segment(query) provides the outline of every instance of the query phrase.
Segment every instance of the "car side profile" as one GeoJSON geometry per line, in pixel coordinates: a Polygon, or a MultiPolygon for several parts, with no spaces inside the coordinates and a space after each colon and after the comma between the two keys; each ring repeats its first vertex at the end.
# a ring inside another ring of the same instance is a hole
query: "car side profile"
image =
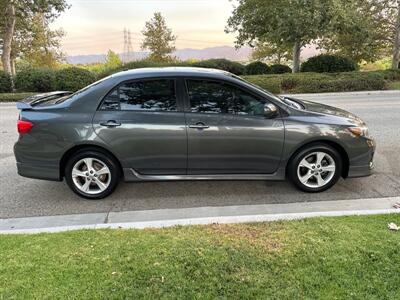
{"type": "Polygon", "coordinates": [[[321,192],[333,186],[341,178],[368,176],[372,173],[375,144],[362,120],[350,113],[337,108],[308,101],[276,96],[232,74],[217,70],[197,68],[150,68],[125,71],[107,77],[75,93],[57,92],[34,96],[16,104],[20,111],[18,123],[19,138],[14,147],[18,173],[26,177],[59,181],[65,179],[70,188],[80,196],[91,199],[104,198],[113,192],[121,179],[128,181],[199,180],[283,180],[287,178],[299,189],[306,192],[321,192]]]}

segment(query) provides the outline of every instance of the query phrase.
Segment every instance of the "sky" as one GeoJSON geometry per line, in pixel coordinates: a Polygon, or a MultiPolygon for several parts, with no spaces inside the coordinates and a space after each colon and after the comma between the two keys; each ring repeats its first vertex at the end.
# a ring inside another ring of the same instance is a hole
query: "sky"
{"type": "Polygon", "coordinates": [[[160,12],[165,18],[168,26],[177,37],[176,45],[177,49],[190,48],[199,49],[225,45],[234,46],[234,34],[228,34],[224,32],[227,20],[231,14],[236,1],[224,0],[67,0],[71,7],[58,18],[52,25],[53,29],[62,28],[66,34],[62,41],[63,51],[68,55],[78,55],[106,53],[110,49],[118,53],[123,52],[123,32],[124,28],[130,29],[132,40],[133,51],[139,51],[142,38],[141,32],[146,21],[150,20],[155,12],[160,12]]]}

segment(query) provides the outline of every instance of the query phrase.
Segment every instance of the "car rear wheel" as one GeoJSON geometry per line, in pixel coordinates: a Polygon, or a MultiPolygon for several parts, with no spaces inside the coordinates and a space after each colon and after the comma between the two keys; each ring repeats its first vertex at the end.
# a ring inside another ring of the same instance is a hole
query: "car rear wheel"
{"type": "Polygon", "coordinates": [[[298,152],[291,160],[288,167],[288,176],[296,187],[306,192],[321,192],[333,187],[339,179],[342,173],[342,162],[340,154],[331,146],[323,144],[312,144],[298,152]]]}
{"type": "Polygon", "coordinates": [[[86,150],[75,153],[67,162],[65,170],[65,175],[66,181],[70,188],[77,194],[85,198],[92,199],[100,199],[108,196],[114,191],[119,181],[119,170],[118,165],[113,158],[102,152],[89,150],[86,150]]]}

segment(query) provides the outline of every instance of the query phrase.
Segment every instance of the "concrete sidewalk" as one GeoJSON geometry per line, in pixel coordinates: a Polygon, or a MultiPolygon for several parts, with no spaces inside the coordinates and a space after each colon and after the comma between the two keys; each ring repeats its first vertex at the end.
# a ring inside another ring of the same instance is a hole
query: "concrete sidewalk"
{"type": "Polygon", "coordinates": [[[390,213],[399,213],[400,209],[394,209],[393,205],[400,202],[400,197],[392,197],[388,198],[378,198],[347,200],[277,204],[229,206],[169,209],[100,213],[21,218],[0,219],[0,233],[6,234],[17,233],[28,233],[55,232],[82,229],[115,228],[147,228],[152,227],[156,228],[180,225],[193,225],[219,223],[232,223],[255,222],[325,216],[364,215],[390,213]]]}

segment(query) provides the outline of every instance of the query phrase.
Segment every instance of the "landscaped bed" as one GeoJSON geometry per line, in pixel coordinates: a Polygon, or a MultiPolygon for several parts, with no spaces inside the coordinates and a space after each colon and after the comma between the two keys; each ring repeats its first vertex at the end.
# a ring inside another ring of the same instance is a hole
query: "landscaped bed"
{"type": "Polygon", "coordinates": [[[303,220],[252,224],[179,227],[164,229],[130,230],[96,230],[76,231],[53,234],[23,235],[0,235],[0,299],[105,299],[172,298],[191,299],[196,298],[255,299],[396,299],[400,294],[400,232],[388,231],[387,224],[391,222],[400,223],[400,214],[373,216],[319,218],[303,220]]]}

